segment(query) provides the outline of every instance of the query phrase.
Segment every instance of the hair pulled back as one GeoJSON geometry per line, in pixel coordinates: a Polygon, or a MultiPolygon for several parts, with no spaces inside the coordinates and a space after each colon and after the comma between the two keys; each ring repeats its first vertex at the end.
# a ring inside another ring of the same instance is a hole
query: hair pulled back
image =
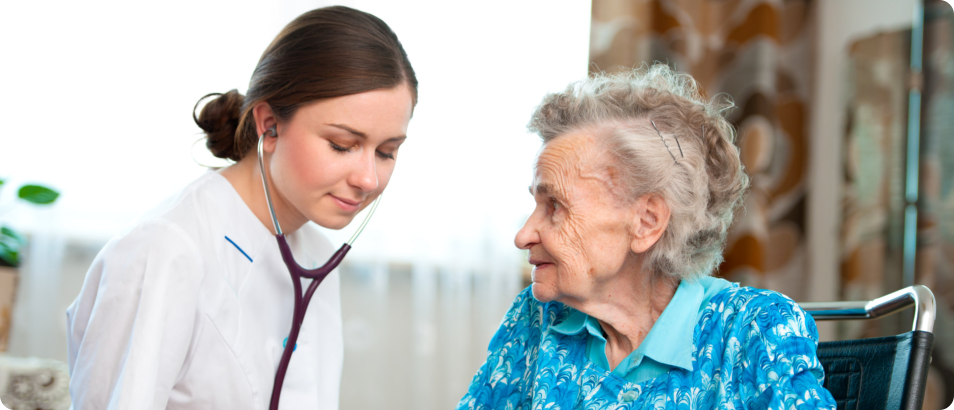
{"type": "Polygon", "coordinates": [[[413,104],[417,102],[417,79],[405,52],[395,33],[380,19],[368,13],[342,6],[334,6],[312,10],[303,14],[287,25],[265,50],[252,75],[246,97],[236,90],[205,95],[197,102],[196,107],[209,97],[215,97],[205,104],[197,116],[193,111],[194,122],[206,133],[208,149],[217,157],[239,161],[256,146],[258,138],[252,108],[261,102],[267,102],[278,119],[283,121],[291,118],[298,108],[313,101],[396,87],[404,83],[411,89],[413,104]]]}
{"type": "Polygon", "coordinates": [[[705,102],[692,76],[675,72],[666,65],[657,64],[614,75],[599,74],[580,82],[570,84],[564,92],[548,94],[533,115],[528,128],[543,137],[544,143],[574,131],[591,131],[616,158],[615,164],[608,164],[619,178],[618,200],[627,203],[647,194],[657,194],[664,198],[671,211],[669,224],[662,237],[646,252],[650,271],[673,278],[692,279],[710,275],[721,261],[728,228],[749,184],[734,142],[735,130],[723,116],[734,104],[726,97],[705,102]]]}

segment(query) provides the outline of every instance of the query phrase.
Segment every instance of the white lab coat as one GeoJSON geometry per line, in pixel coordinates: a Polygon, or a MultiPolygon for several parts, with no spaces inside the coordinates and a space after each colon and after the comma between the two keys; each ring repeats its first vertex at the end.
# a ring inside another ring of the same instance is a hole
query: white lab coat
{"type": "MultiPolygon", "coordinates": [[[[110,241],[94,260],[79,296],[66,311],[71,394],[74,409],[267,409],[283,342],[289,333],[293,308],[293,287],[273,234],[258,220],[225,178],[210,171],[142,219],[136,226],[110,241]]],[[[280,404],[282,409],[337,409],[343,356],[340,279],[336,269],[320,285],[311,302],[286,377],[280,404]]],[[[298,262],[308,269],[324,263],[335,249],[311,222],[286,237],[298,262]]]]}

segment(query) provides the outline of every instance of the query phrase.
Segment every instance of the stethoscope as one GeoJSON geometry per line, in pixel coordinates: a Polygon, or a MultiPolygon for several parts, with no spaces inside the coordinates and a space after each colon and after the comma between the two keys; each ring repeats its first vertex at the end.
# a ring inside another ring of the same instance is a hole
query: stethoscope
{"type": "Polygon", "coordinates": [[[277,410],[282,387],[290,359],[295,347],[303,319],[309,303],[315,291],[324,278],[339,265],[367,224],[378,206],[381,196],[374,201],[366,217],[350,240],[339,248],[323,266],[310,270],[302,268],[294,259],[286,239],[281,229],[274,210],[267,181],[263,156],[263,143],[266,136],[278,136],[273,126],[260,136],[258,143],[258,158],[266,200],[275,231],[278,244],[283,261],[290,273],[295,292],[294,307],[291,330],[285,344],[284,349],[275,377],[270,403],[270,410],[277,410]],[[302,296],[301,277],[313,279],[307,290],[302,296]]]}

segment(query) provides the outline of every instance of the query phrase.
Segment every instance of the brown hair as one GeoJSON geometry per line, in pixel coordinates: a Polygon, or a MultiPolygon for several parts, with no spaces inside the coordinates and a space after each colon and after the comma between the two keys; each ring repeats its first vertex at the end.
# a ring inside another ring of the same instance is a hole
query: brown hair
{"type": "Polygon", "coordinates": [[[370,14],[343,6],[334,6],[312,10],[303,14],[287,25],[266,49],[253,73],[246,97],[235,90],[209,94],[201,98],[196,106],[209,97],[216,97],[203,106],[197,118],[193,110],[194,122],[206,133],[208,149],[217,157],[238,161],[257,145],[257,134],[252,110],[259,102],[267,102],[279,120],[289,120],[299,107],[310,102],[380,89],[394,88],[404,83],[411,89],[413,105],[417,102],[417,78],[401,44],[392,30],[380,19],[370,14]]]}

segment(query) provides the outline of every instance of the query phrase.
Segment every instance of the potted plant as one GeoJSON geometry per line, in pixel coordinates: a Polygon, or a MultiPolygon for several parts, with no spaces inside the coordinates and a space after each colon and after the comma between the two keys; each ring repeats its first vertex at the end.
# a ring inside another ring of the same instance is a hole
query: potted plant
{"type": "MultiPolygon", "coordinates": [[[[16,268],[21,264],[20,251],[25,242],[22,236],[9,226],[0,225],[0,352],[6,351],[12,315],[12,310],[18,275],[16,268]]],[[[27,184],[20,187],[17,195],[19,200],[38,205],[50,205],[58,198],[59,193],[49,188],[38,185],[27,184]]],[[[10,210],[17,203],[13,202],[0,207],[0,215],[10,210]]],[[[0,189],[5,182],[0,179],[0,189]]]]}

